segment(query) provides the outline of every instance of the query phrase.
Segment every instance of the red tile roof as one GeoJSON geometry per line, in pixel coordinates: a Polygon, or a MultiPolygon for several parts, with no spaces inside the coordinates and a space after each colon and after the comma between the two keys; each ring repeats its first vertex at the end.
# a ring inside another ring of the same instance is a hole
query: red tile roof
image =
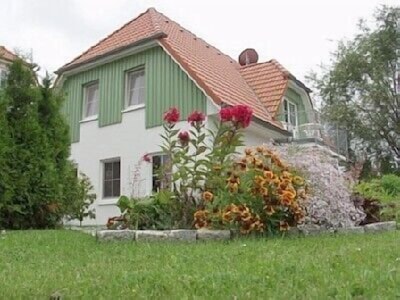
{"type": "Polygon", "coordinates": [[[267,62],[253,64],[241,67],[240,72],[248,84],[254,91],[260,100],[268,110],[271,115],[275,117],[282,98],[286,91],[289,80],[290,74],[286,69],[275,60],[274,59],[267,62]]]}
{"type": "Polygon", "coordinates": [[[3,59],[8,61],[12,61],[16,59],[17,57],[17,56],[3,46],[0,46],[0,59],[3,59]]]}
{"type": "Polygon", "coordinates": [[[157,39],[162,47],[174,58],[193,79],[212,99],[217,104],[225,103],[229,105],[246,104],[252,108],[256,117],[282,129],[281,123],[273,118],[266,105],[257,94],[261,89],[254,89],[253,85],[257,87],[257,80],[252,79],[252,67],[242,67],[233,59],[207,43],[151,7],[145,12],[108,36],[69,63],[58,70],[59,74],[65,71],[94,60],[106,55],[147,40],[157,39]]]}

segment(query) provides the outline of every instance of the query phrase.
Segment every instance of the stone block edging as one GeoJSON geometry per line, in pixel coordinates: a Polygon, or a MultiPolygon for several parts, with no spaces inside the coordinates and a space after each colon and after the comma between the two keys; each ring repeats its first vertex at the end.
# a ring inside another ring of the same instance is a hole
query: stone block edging
{"type": "Polygon", "coordinates": [[[97,232],[96,236],[97,240],[102,241],[118,241],[122,240],[129,241],[184,241],[193,242],[199,240],[199,241],[216,240],[231,240],[231,232],[228,230],[188,230],[184,229],[172,230],[131,230],[127,229],[125,230],[102,230],[97,232]]]}
{"type": "MultiPolygon", "coordinates": [[[[127,230],[103,230],[97,231],[96,235],[97,241],[142,241],[146,242],[157,241],[184,241],[189,242],[217,240],[229,240],[238,236],[235,232],[228,230],[205,230],[207,229],[193,230],[182,229],[174,230],[127,230]]],[[[396,230],[396,221],[390,221],[388,222],[384,222],[374,223],[363,226],[344,228],[339,228],[335,230],[330,230],[314,227],[316,226],[290,229],[286,236],[305,236],[325,234],[352,234],[377,233],[396,230]]]]}

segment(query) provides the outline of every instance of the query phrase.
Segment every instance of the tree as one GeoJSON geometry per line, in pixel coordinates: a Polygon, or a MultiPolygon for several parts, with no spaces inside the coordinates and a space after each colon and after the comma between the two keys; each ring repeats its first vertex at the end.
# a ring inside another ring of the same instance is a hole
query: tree
{"type": "Polygon", "coordinates": [[[58,226],[66,214],[79,202],[74,193],[79,187],[79,180],[66,180],[76,176],[71,163],[68,159],[70,150],[68,128],[61,113],[62,98],[51,86],[51,80],[47,77],[44,81],[42,86],[38,85],[34,67],[18,59],[10,65],[5,89],[0,95],[0,227],[19,229],[28,228],[46,228],[58,226]]]}
{"type": "Polygon", "coordinates": [[[400,162],[400,7],[393,7],[381,6],[374,16],[375,27],[368,26],[364,20],[359,23],[359,33],[350,41],[341,41],[332,57],[330,66],[323,68],[321,75],[312,74],[311,79],[322,101],[322,108],[323,116],[329,121],[339,124],[348,130],[351,149],[354,157],[361,154],[380,159],[389,156],[391,160],[400,162]]]}
{"type": "MultiPolygon", "coordinates": [[[[11,182],[10,169],[7,159],[12,151],[12,142],[10,134],[6,117],[6,112],[7,104],[4,98],[0,94],[0,219],[3,219],[2,212],[7,209],[13,194],[13,187],[11,182]]],[[[2,93],[1,89],[0,93],[2,93]]],[[[0,225],[1,228],[1,222],[0,225]]]]}

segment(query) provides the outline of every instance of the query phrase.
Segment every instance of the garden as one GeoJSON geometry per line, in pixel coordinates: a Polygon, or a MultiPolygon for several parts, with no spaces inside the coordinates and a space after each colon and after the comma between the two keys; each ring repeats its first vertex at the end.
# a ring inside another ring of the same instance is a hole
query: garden
{"type": "MultiPolygon", "coordinates": [[[[161,182],[159,191],[146,198],[140,198],[121,196],[117,204],[121,211],[121,215],[108,219],[107,228],[111,230],[156,230],[168,232],[175,229],[228,230],[233,235],[268,237],[285,235],[297,228],[304,234],[319,232],[331,232],[355,229],[357,233],[366,225],[365,230],[372,228],[380,229],[385,228],[395,229],[400,214],[400,177],[394,174],[368,180],[360,180],[361,170],[354,167],[344,174],[338,167],[338,160],[330,155],[325,150],[291,145],[269,144],[245,148],[242,141],[243,131],[251,124],[252,112],[249,107],[242,105],[221,108],[218,118],[209,129],[206,125],[206,116],[196,110],[187,117],[189,130],[175,129],[181,116],[178,108],[172,108],[164,114],[164,134],[160,135],[163,142],[162,151],[168,156],[167,163],[158,169],[158,178],[161,182]],[[377,227],[368,225],[377,222],[377,227]]],[[[151,157],[145,154],[134,173],[139,174],[141,163],[151,163],[151,157]]],[[[105,232],[107,239],[113,234],[105,232]]],[[[166,237],[161,234],[154,233],[161,238],[166,237]]],[[[117,240],[122,237],[116,233],[117,240]]]]}

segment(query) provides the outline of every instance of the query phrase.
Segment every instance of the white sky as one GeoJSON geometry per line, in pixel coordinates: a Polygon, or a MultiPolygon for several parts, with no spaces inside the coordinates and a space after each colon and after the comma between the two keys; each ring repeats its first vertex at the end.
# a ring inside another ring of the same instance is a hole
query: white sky
{"type": "Polygon", "coordinates": [[[248,47],[255,48],[259,54],[261,62],[275,57],[301,81],[310,70],[316,70],[321,62],[328,62],[330,52],[334,50],[337,40],[351,36],[355,33],[358,19],[370,17],[376,7],[382,4],[393,5],[400,5],[400,0],[266,0],[262,1],[250,0],[199,0],[195,1],[183,0],[20,0],[1,0],[0,11],[0,44],[12,50],[17,48],[27,52],[33,51],[34,61],[44,69],[53,72],[110,33],[149,7],[155,8],[222,51],[236,59],[242,50],[248,47]]]}

